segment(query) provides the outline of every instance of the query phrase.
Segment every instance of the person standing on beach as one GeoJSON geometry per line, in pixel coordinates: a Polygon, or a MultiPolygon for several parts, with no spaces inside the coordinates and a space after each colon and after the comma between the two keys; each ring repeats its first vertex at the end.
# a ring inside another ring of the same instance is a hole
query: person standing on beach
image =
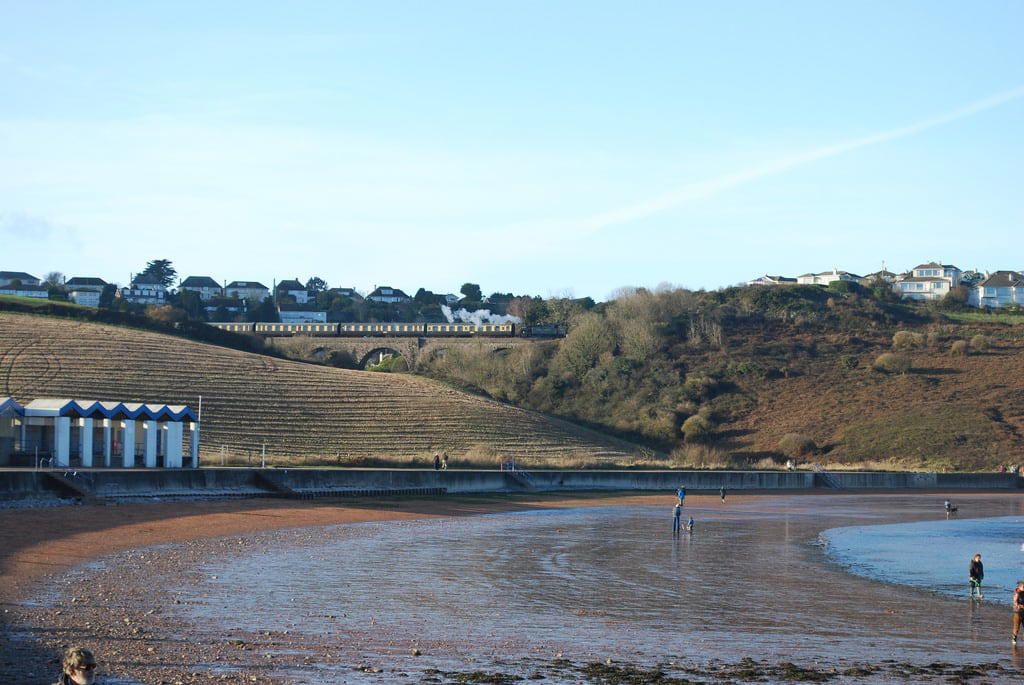
{"type": "Polygon", "coordinates": [[[724,503],[726,499],[726,490],[724,486],[724,485],[720,487],[720,492],[719,492],[722,504],[723,503],[724,503]]]}
{"type": "Polygon", "coordinates": [[[680,531],[680,527],[682,508],[678,502],[673,509],[673,526],[672,530],[674,535],[678,535],[680,531]]]}
{"type": "Polygon", "coordinates": [[[969,592],[971,598],[983,599],[981,590],[981,586],[984,575],[984,569],[980,554],[975,554],[969,566],[969,592]]]}
{"type": "Polygon", "coordinates": [[[64,654],[62,664],[62,672],[60,678],[54,685],[92,685],[96,682],[95,677],[95,671],[97,663],[91,651],[80,647],[69,647],[64,654]]]}
{"type": "Polygon", "coordinates": [[[1013,596],[1013,621],[1012,644],[1016,645],[1019,631],[1024,620],[1024,580],[1019,580],[1013,596]]]}
{"type": "Polygon", "coordinates": [[[681,486],[677,489],[678,505],[683,506],[686,493],[685,487],[681,486]]]}

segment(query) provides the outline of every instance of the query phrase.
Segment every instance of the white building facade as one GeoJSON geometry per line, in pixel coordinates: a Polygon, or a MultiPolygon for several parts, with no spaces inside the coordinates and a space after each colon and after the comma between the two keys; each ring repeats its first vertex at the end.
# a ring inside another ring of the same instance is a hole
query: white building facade
{"type": "Polygon", "coordinates": [[[80,305],[94,308],[98,308],[100,303],[101,291],[94,288],[84,287],[81,287],[68,290],[68,296],[71,301],[80,305]]]}
{"type": "Polygon", "coordinates": [[[919,265],[912,270],[910,275],[902,278],[894,283],[893,288],[901,297],[915,300],[930,301],[941,299],[960,284],[960,269],[952,265],[944,265],[934,262],[919,265]]]}
{"type": "Polygon", "coordinates": [[[48,288],[38,285],[5,285],[0,287],[0,295],[10,295],[24,297],[28,297],[44,299],[48,299],[48,288]]]}
{"type": "Polygon", "coordinates": [[[972,289],[969,294],[968,304],[979,307],[990,308],[1001,308],[1009,306],[1024,306],[1024,274],[1014,271],[996,271],[972,289]]]}

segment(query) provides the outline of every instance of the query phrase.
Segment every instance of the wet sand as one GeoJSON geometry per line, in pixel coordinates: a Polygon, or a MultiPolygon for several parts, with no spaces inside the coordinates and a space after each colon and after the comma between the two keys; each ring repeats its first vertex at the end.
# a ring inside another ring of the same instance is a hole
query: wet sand
{"type": "MultiPolygon", "coordinates": [[[[278,626],[269,631],[229,625],[213,630],[185,631],[177,605],[194,601],[167,578],[190,579],[190,572],[207,560],[250,554],[255,547],[296,542],[265,531],[346,523],[418,519],[555,508],[621,506],[671,506],[672,495],[571,497],[484,497],[303,504],[268,501],[156,503],[111,507],[76,507],[0,511],[0,599],[4,608],[5,635],[0,653],[0,670],[11,682],[50,682],[56,667],[47,661],[67,643],[95,647],[108,672],[143,682],[317,682],[318,665],[348,670],[343,680],[331,675],[327,682],[512,682],[515,677],[541,676],[551,682],[660,682],[830,680],[869,682],[957,678],[969,680],[974,663],[922,659],[920,650],[908,660],[891,659],[882,647],[875,658],[787,665],[786,650],[754,649],[755,661],[698,659],[682,650],[628,664],[619,651],[612,658],[582,645],[565,655],[510,641],[475,650],[447,639],[444,630],[411,641],[395,616],[377,625],[367,616],[357,629],[312,635],[278,626]],[[349,644],[374,645],[362,660],[349,644]],[[419,650],[431,666],[417,668],[419,650]],[[112,554],[105,566],[88,563],[112,554]]],[[[813,494],[796,496],[730,496],[724,506],[714,496],[688,496],[687,507],[702,511],[701,522],[719,517],[794,514],[806,530],[832,525],[869,522],[857,507],[845,508],[848,497],[813,494]],[[825,506],[820,524],[812,519],[825,506]]],[[[918,611],[921,595],[895,586],[884,587],[883,597],[867,582],[843,583],[841,602],[864,614],[848,620],[899,626],[906,621],[948,650],[950,638],[934,626],[962,622],[961,609],[952,600],[937,604],[934,611],[918,611]]],[[[979,609],[973,629],[998,630],[1000,647],[978,672],[987,683],[1013,679],[1021,665],[1004,643],[1009,611],[988,605],[979,609]]],[[[984,515],[999,515],[1020,496],[957,495],[956,500],[1005,501],[1007,506],[989,507],[984,515]]],[[[891,498],[919,498],[924,508],[942,495],[876,495],[880,512],[891,498]]],[[[821,651],[844,654],[845,635],[826,636],[821,651]]],[[[793,582],[773,578],[753,599],[777,585],[793,582]]],[[[877,520],[904,520],[907,516],[879,513],[877,520]]],[[[821,574],[843,578],[841,570],[822,568],[821,574]]],[[[300,535],[318,537],[315,528],[300,535]]]]}

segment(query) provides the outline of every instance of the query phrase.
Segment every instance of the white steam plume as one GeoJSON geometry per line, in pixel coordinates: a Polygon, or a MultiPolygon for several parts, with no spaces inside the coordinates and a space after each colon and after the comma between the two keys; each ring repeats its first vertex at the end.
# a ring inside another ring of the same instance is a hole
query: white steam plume
{"type": "Polygon", "coordinates": [[[488,309],[481,309],[471,312],[464,308],[454,311],[448,306],[442,305],[441,310],[446,319],[449,323],[453,323],[457,320],[461,322],[479,325],[485,323],[499,324],[506,323],[513,323],[517,324],[523,321],[517,316],[493,314],[488,309]]]}

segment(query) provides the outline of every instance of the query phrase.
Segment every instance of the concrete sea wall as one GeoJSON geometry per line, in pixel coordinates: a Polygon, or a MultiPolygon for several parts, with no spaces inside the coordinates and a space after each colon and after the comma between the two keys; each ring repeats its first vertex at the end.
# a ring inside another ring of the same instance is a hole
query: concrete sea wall
{"type": "Polygon", "coordinates": [[[73,470],[0,470],[0,499],[80,499],[102,501],[179,498],[284,497],[303,499],[328,496],[393,496],[525,492],[562,492],[599,490],[672,492],[681,485],[692,491],[716,491],[723,486],[730,491],[815,490],[839,493],[870,489],[887,490],[918,489],[943,490],[1008,490],[1022,488],[1024,479],[1012,474],[986,473],[963,474],[832,472],[825,474],[803,471],[536,471],[369,469],[266,469],[206,468],[198,469],[73,470]]]}

